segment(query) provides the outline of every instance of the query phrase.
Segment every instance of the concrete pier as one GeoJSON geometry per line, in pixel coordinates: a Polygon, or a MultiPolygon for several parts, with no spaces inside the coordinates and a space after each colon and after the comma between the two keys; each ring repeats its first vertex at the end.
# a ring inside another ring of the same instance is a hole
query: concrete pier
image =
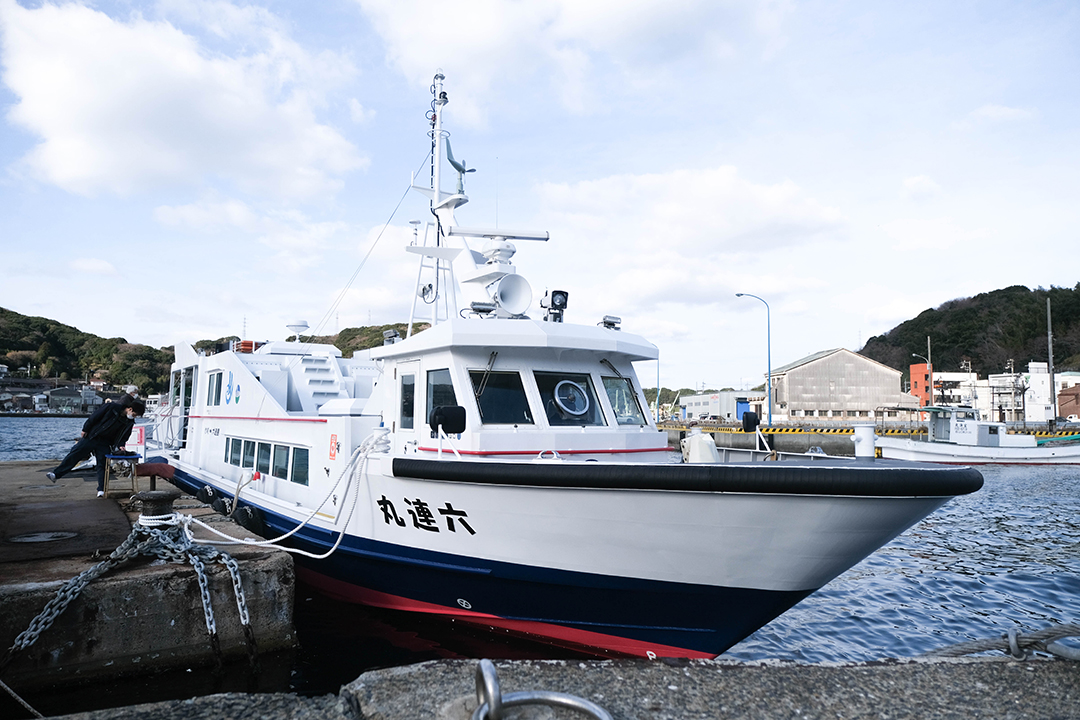
{"type": "MultiPolygon", "coordinates": [[[[796,719],[955,720],[976,718],[1054,720],[1080,717],[1080,664],[1061,660],[1016,661],[1003,656],[992,658],[843,665],[745,664],[716,661],[496,661],[501,694],[540,690],[572,694],[601,706],[616,720],[796,719]]],[[[475,660],[441,660],[365,673],[334,696],[304,698],[283,694],[248,695],[226,694],[70,715],[70,720],[123,720],[150,716],[162,720],[195,720],[226,717],[238,720],[289,720],[312,717],[327,720],[467,720],[476,707],[475,660]]],[[[504,717],[514,720],[580,720],[590,716],[560,708],[531,706],[504,709],[504,717]]]]}
{"type": "MultiPolygon", "coordinates": [[[[217,658],[208,635],[196,573],[191,565],[135,558],[90,582],[31,647],[17,652],[0,678],[17,691],[34,692],[53,685],[108,680],[155,672],[168,668],[189,668],[216,664],[217,658]]],[[[118,497],[97,498],[94,472],[74,473],[51,483],[43,474],[56,464],[51,462],[0,462],[0,654],[6,651],[67,581],[100,563],[128,537],[139,514],[139,503],[126,503],[132,492],[110,493],[118,497]]],[[[277,550],[222,546],[238,562],[253,632],[260,654],[296,646],[293,624],[294,578],[291,556],[277,550]]],[[[222,658],[246,657],[248,651],[230,576],[220,564],[206,566],[222,658]]],[[[221,530],[237,537],[251,534],[192,498],[177,500],[173,509],[220,525],[221,530]]],[[[158,490],[173,487],[165,481],[158,481],[158,490]]],[[[196,537],[211,537],[204,529],[196,537]]]]}

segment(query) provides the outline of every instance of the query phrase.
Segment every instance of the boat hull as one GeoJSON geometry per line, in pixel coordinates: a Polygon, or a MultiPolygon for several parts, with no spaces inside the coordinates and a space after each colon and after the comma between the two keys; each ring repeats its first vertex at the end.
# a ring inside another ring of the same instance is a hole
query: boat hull
{"type": "Polygon", "coordinates": [[[883,458],[897,460],[964,465],[991,464],[1028,464],[1033,465],[1080,464],[1080,444],[1055,446],[1019,447],[996,447],[970,446],[940,442],[930,442],[901,438],[879,437],[875,443],[883,458]]]}
{"type": "MultiPolygon", "coordinates": [[[[356,492],[357,509],[337,550],[324,560],[296,557],[300,576],[333,596],[374,606],[437,614],[544,639],[553,644],[609,656],[714,657],[758,629],[960,492],[971,492],[982,480],[975,471],[896,468],[796,466],[785,463],[757,464],[753,467],[571,463],[506,463],[388,459],[372,468],[356,492]],[[434,533],[418,511],[422,497],[431,508],[453,508],[434,533]]],[[[309,513],[245,491],[241,501],[257,508],[269,537],[293,530],[309,513]]],[[[308,523],[288,541],[291,546],[321,555],[339,539],[333,522],[308,523]]],[[[193,467],[177,472],[177,482],[191,493],[210,483],[227,496],[227,485],[193,467]]]]}

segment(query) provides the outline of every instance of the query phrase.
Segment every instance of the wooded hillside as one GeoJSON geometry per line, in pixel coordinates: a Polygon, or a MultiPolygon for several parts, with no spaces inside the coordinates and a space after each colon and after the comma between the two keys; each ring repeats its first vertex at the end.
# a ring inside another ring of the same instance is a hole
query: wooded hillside
{"type": "MultiPolygon", "coordinates": [[[[11,375],[66,380],[100,379],[117,386],[136,385],[144,396],[167,391],[169,383],[169,370],[174,358],[173,346],[156,349],[146,345],[130,343],[124,338],[102,338],[47,318],[22,315],[0,307],[0,363],[7,366],[11,375]]],[[[343,329],[334,336],[301,336],[302,341],[333,344],[340,349],[345,357],[351,357],[355,351],[382,345],[384,330],[395,329],[404,338],[407,325],[397,324],[343,329]]],[[[198,350],[214,352],[240,338],[233,336],[212,340],[200,340],[193,346],[198,350]]],[[[428,324],[418,324],[416,331],[424,330],[428,324]]]]}
{"type": "Polygon", "coordinates": [[[1026,371],[1028,361],[1048,361],[1047,314],[1047,297],[1051,303],[1055,371],[1080,369],[1080,282],[1073,288],[1029,289],[1023,286],[1014,286],[970,297],[951,300],[934,309],[928,309],[884,334],[870,338],[858,353],[907,373],[910,364],[923,362],[912,353],[925,356],[927,352],[927,337],[930,336],[932,361],[935,371],[948,372],[960,371],[962,362],[966,360],[980,377],[1005,372],[1008,361],[1013,360],[1016,371],[1026,371]]]}

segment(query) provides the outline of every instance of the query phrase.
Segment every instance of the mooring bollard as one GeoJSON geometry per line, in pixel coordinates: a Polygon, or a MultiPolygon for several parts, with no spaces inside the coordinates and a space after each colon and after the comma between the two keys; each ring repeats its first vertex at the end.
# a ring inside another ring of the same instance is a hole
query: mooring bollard
{"type": "Polygon", "coordinates": [[[141,502],[143,510],[143,515],[154,517],[174,514],[173,503],[181,497],[181,493],[173,490],[151,490],[137,493],[132,497],[141,502]]]}

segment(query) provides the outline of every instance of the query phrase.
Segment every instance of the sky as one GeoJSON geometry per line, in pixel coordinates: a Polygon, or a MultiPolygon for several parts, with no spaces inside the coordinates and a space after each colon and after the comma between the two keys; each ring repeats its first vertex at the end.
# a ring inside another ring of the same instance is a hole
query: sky
{"type": "Polygon", "coordinates": [[[533,289],[533,316],[546,289],[569,292],[566,321],[593,324],[609,314],[658,345],[661,360],[637,367],[644,386],[742,388],[761,385],[767,370],[832,347],[858,350],[869,338],[946,301],[1014,285],[1075,287],[1080,277],[1080,6],[1073,2],[704,0],[327,0],[316,3],[192,0],[69,2],[0,1],[0,307],[73,325],[86,332],[159,347],[233,335],[256,340],[284,339],[297,318],[321,333],[408,320],[417,272],[409,221],[429,219],[426,197],[408,190],[413,173],[426,180],[431,78],[441,70],[450,102],[443,117],[457,157],[478,170],[465,180],[470,202],[456,213],[461,225],[549,231],[548,243],[520,241],[514,261],[533,289]]]}

